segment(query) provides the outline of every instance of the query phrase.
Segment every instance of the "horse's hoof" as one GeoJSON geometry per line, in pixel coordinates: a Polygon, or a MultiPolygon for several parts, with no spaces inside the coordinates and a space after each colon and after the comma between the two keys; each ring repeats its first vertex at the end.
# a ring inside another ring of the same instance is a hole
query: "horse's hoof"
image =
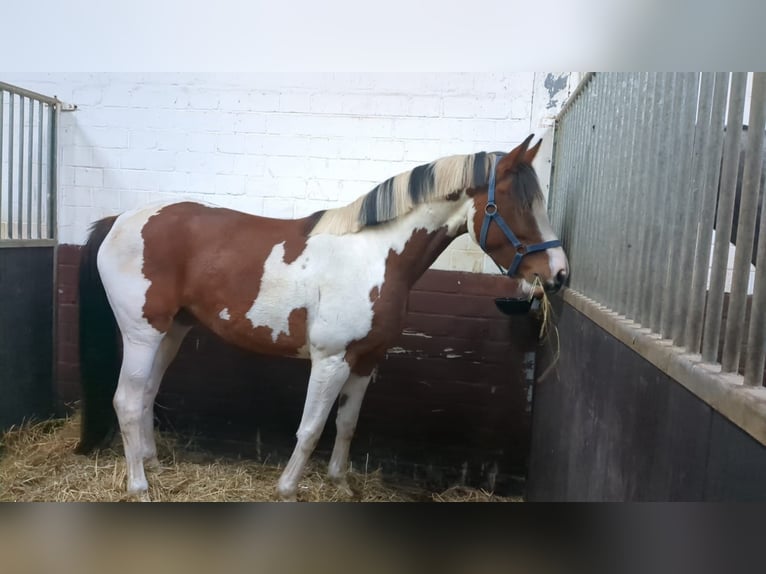
{"type": "Polygon", "coordinates": [[[145,470],[149,470],[154,472],[161,471],[161,465],[159,461],[157,455],[147,458],[144,462],[144,466],[145,470]]]}
{"type": "Polygon", "coordinates": [[[338,476],[328,475],[328,477],[337,490],[340,495],[347,498],[351,498],[355,496],[354,492],[350,486],[346,476],[338,476]]]}

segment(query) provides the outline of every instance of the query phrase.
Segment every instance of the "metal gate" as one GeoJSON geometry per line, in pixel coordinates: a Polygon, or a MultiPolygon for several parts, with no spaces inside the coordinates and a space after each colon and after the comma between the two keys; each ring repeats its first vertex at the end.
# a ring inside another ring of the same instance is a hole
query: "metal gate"
{"type": "Polygon", "coordinates": [[[766,125],[766,73],[591,73],[586,76],[557,119],[549,211],[571,261],[571,283],[563,293],[558,326],[560,347],[554,373],[536,389],[528,497],[534,500],[766,500],[761,478],[766,472],[766,390],[763,386],[766,345],[766,213],[763,208],[764,129],[766,125]]]}
{"type": "Polygon", "coordinates": [[[54,290],[56,235],[57,124],[60,105],[59,100],[0,82],[0,301],[0,395],[0,429],[19,423],[26,419],[47,416],[52,409],[53,369],[54,290]]]}

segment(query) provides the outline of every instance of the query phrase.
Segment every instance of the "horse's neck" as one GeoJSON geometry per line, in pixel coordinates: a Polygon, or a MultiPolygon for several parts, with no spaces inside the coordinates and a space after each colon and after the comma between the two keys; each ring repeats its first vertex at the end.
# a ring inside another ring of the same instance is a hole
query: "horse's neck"
{"type": "Polygon", "coordinates": [[[387,265],[396,269],[396,275],[410,287],[433,263],[455,238],[466,231],[466,220],[470,206],[463,204],[443,201],[430,205],[426,204],[419,206],[409,214],[378,228],[373,228],[373,233],[380,234],[380,238],[391,246],[388,254],[387,265]]]}

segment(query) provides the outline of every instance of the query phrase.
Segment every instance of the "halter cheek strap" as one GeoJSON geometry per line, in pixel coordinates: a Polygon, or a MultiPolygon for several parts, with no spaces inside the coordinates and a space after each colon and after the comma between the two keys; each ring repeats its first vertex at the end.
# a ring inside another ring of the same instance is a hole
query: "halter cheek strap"
{"type": "Polygon", "coordinates": [[[490,176],[488,192],[488,201],[485,207],[485,213],[480,234],[480,246],[494,261],[502,273],[506,273],[510,277],[516,274],[524,256],[533,253],[561,246],[561,242],[557,239],[527,246],[518,239],[499,213],[495,200],[496,164],[498,156],[493,154],[491,158],[490,176]],[[494,221],[516,250],[516,253],[510,267],[506,272],[492,257],[486,249],[486,240],[490,226],[494,221]]]}

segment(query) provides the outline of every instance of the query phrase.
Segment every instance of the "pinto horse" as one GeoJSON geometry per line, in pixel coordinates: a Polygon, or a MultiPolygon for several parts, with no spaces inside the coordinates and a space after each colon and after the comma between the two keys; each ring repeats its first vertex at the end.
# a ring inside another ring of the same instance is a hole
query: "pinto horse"
{"type": "Polygon", "coordinates": [[[335,442],[327,474],[344,484],[350,445],[365,392],[376,365],[401,332],[409,289],[456,237],[467,232],[508,275],[519,279],[524,296],[537,297],[560,288],[568,274],[568,261],[550,226],[538,181],[531,164],[542,142],[529,149],[531,137],[507,154],[485,152],[442,158],[389,179],[349,205],[295,220],[278,220],[190,202],[150,205],[95,222],[82,253],[80,284],[81,361],[83,388],[83,416],[79,454],[104,445],[113,436],[115,412],[124,445],[128,493],[148,499],[144,465],[157,465],[152,408],[163,375],[192,325],[202,323],[230,343],[258,353],[310,359],[311,371],[296,447],[278,482],[278,495],[284,500],[294,500],[304,467],[316,444],[333,404],[338,401],[335,442]],[[115,366],[112,378],[108,373],[111,361],[115,366]],[[119,359],[120,335],[122,348],[121,369],[119,359]]]}

